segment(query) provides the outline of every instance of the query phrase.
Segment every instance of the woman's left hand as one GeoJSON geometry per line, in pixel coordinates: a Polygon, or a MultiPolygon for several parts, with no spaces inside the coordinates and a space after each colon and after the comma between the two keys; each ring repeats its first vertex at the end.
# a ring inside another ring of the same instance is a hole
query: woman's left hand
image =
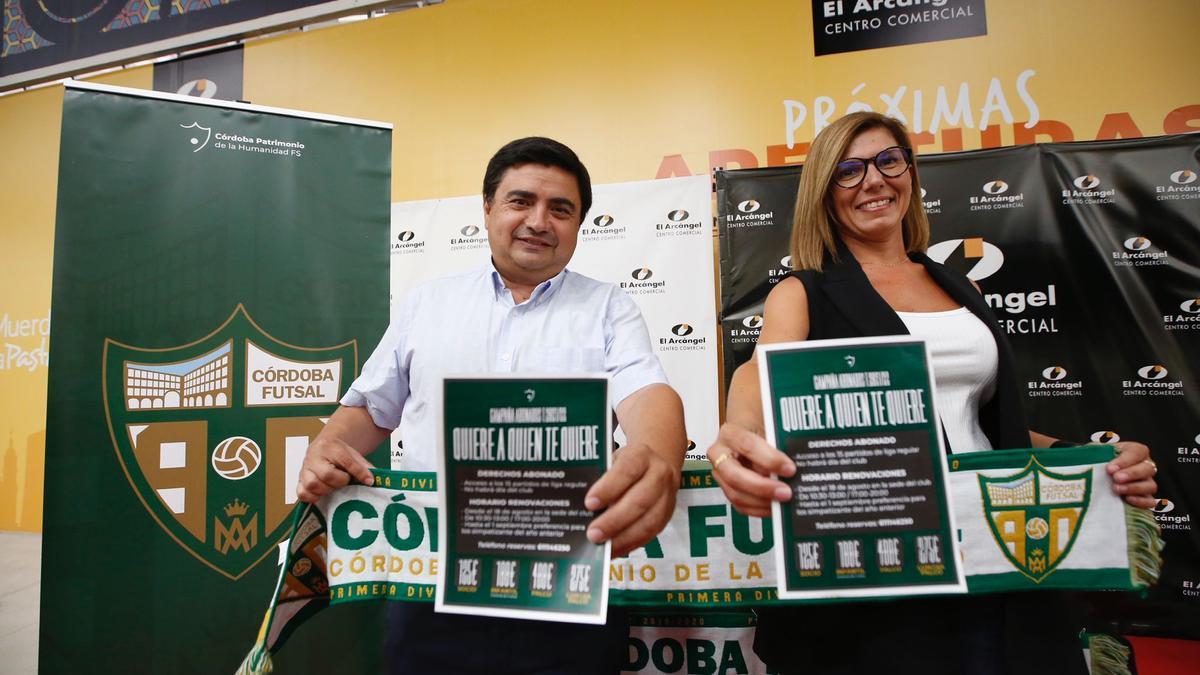
{"type": "Polygon", "coordinates": [[[1157,501],[1154,496],[1158,486],[1154,478],[1157,472],[1156,463],[1150,457],[1149,448],[1140,442],[1122,441],[1113,444],[1119,454],[1107,466],[1107,471],[1113,480],[1113,491],[1131,505],[1142,508],[1153,508],[1157,501]]]}

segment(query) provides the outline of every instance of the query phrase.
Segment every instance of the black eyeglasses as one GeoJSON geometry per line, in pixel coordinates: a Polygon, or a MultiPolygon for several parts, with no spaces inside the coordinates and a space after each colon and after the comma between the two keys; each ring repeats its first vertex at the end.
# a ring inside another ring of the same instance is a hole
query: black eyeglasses
{"type": "Polygon", "coordinates": [[[865,178],[868,168],[868,162],[872,162],[883,176],[893,178],[901,176],[910,168],[912,160],[912,152],[910,148],[899,146],[894,146],[883,150],[872,158],[847,158],[837,163],[834,170],[833,179],[834,183],[840,187],[849,189],[858,186],[865,178]]]}

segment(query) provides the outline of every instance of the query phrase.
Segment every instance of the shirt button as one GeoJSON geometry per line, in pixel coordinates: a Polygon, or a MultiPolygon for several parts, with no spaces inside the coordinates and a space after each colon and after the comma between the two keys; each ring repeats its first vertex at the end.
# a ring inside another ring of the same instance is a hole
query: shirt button
{"type": "Polygon", "coordinates": [[[501,359],[506,362],[510,360],[511,356],[511,354],[507,352],[503,354],[502,353],[501,359]]]}

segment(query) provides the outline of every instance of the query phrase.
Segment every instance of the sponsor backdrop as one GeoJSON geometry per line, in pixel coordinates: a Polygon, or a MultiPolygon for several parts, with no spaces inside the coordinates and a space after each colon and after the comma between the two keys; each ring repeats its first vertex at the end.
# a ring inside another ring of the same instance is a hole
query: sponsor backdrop
{"type": "MultiPolygon", "coordinates": [[[[1200,504],[1195,488],[1200,468],[1200,379],[1194,355],[1200,351],[1200,143],[1196,134],[1145,139],[1041,145],[931,156],[918,160],[933,234],[929,255],[976,280],[1018,355],[1018,371],[1034,430],[1078,442],[1144,441],[1152,448],[1159,467],[1160,501],[1155,513],[1167,545],[1162,579],[1145,600],[1119,609],[1127,629],[1200,638],[1195,580],[1200,574],[1200,539],[1190,517],[1200,504]]],[[[785,274],[787,243],[799,167],[717,173],[722,298],[721,319],[726,372],[750,357],[766,293],[785,274]]],[[[1101,606],[1099,616],[1116,610],[1101,606]]]]}
{"type": "MultiPolygon", "coordinates": [[[[1119,0],[1021,0],[924,3],[903,9],[845,0],[825,14],[827,2],[658,0],[652,3],[563,3],[552,0],[455,0],[353,24],[247,42],[242,98],[255,103],[395,122],[392,195],[399,202],[475,193],[488,156],[503,143],[521,135],[542,134],[562,139],[578,151],[598,183],[708,174],[711,167],[746,168],[800,163],[817,128],[850,109],[865,106],[903,116],[916,130],[922,153],[1055,141],[1142,137],[1200,128],[1200,70],[1190,65],[1200,3],[1156,2],[1152,12],[1119,0]],[[506,50],[508,37],[525,34],[536,25],[541,50],[506,50]],[[508,73],[544,73],[546,85],[530,83],[515,97],[508,73]],[[984,33],[954,38],[954,30],[985,17],[984,33]],[[836,53],[817,55],[817,40],[841,43],[836,53]]],[[[37,321],[49,314],[50,262],[61,89],[53,86],[0,98],[0,199],[7,207],[0,216],[0,318],[37,321]]],[[[3,480],[39,486],[44,366],[34,371],[0,367],[0,472],[10,447],[16,469],[3,480]]],[[[13,520],[0,519],[0,529],[40,529],[40,496],[34,487],[13,520]]],[[[98,77],[100,82],[152,89],[155,67],[144,66],[98,77]]],[[[38,349],[40,336],[3,334],[4,349],[38,349]]],[[[185,67],[181,78],[212,80],[218,98],[226,97],[226,81],[185,67]]],[[[185,14],[191,17],[237,9],[242,1],[185,14]]]]}
{"type": "MultiPolygon", "coordinates": [[[[235,106],[220,108],[131,90],[89,87],[68,89],[64,103],[53,299],[55,360],[49,371],[46,505],[43,544],[40,665],[43,671],[230,672],[239,664],[261,609],[261,593],[278,575],[279,541],[287,534],[302,455],[386,326],[389,134],[387,125],[235,106]]],[[[367,669],[377,654],[367,649],[340,653],[300,648],[288,672],[367,669]]],[[[326,629],[337,641],[379,634],[378,607],[334,617],[326,629]]]]}
{"type": "MultiPolygon", "coordinates": [[[[689,444],[689,459],[704,459],[704,452],[715,439],[718,426],[716,320],[714,311],[711,226],[713,221],[710,182],[705,176],[664,180],[594,185],[594,202],[581,227],[576,252],[569,269],[619,286],[637,303],[642,312],[653,345],[673,386],[679,391],[684,402],[689,444]]],[[[480,196],[393,203],[390,251],[393,307],[407,290],[422,280],[486,265],[490,255],[480,196]]],[[[392,469],[402,469],[402,438],[394,437],[392,469]]]]}

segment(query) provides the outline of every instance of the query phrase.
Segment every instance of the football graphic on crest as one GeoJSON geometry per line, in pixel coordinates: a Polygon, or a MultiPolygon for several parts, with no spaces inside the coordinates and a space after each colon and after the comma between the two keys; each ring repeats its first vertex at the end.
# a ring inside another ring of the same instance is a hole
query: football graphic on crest
{"type": "Polygon", "coordinates": [[[214,448],[211,462],[214,470],[222,477],[231,480],[241,480],[253,474],[261,464],[261,451],[258,445],[251,439],[239,436],[234,436],[224,440],[214,448]]]}

